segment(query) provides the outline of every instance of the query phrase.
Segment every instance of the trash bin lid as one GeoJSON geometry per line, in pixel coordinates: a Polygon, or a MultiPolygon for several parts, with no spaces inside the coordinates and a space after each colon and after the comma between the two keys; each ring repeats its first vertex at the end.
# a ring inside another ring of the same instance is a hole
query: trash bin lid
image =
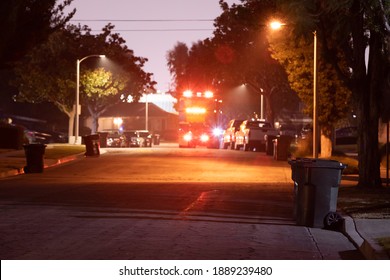
{"type": "Polygon", "coordinates": [[[309,168],[319,168],[338,169],[345,169],[346,165],[341,163],[341,162],[334,160],[319,159],[309,158],[298,158],[295,160],[288,161],[290,165],[294,165],[298,167],[309,168]]]}

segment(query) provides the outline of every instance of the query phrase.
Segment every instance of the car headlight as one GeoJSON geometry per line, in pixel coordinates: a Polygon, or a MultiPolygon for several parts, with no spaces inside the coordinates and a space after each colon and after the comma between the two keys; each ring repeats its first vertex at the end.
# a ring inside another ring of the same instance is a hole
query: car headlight
{"type": "Polygon", "coordinates": [[[201,142],[208,142],[209,140],[209,136],[206,134],[202,134],[200,138],[201,142]]]}
{"type": "Polygon", "coordinates": [[[184,140],[188,142],[192,140],[192,134],[190,133],[186,133],[183,137],[184,140]]]}
{"type": "Polygon", "coordinates": [[[214,136],[221,136],[223,134],[223,130],[220,128],[214,128],[212,132],[214,136]]]}

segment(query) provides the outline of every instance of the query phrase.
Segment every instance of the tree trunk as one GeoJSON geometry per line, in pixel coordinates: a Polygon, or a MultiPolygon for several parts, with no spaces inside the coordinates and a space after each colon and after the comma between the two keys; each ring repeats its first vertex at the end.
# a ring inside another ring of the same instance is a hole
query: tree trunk
{"type": "Polygon", "coordinates": [[[321,129],[321,158],[328,158],[332,156],[332,146],[333,148],[332,141],[331,136],[330,136],[321,129]]]}
{"type": "Polygon", "coordinates": [[[352,26],[353,50],[353,57],[354,61],[353,70],[353,82],[354,86],[353,91],[354,96],[357,103],[358,127],[358,145],[359,177],[358,186],[365,188],[373,188],[381,186],[378,138],[379,106],[378,98],[379,90],[376,83],[383,75],[380,71],[384,60],[381,56],[381,43],[377,33],[371,30],[370,34],[369,51],[369,63],[366,71],[366,58],[367,38],[365,37],[364,18],[364,13],[361,7],[361,1],[356,0],[353,3],[352,9],[354,23],[352,26]]]}
{"type": "Polygon", "coordinates": [[[74,136],[74,128],[75,116],[75,112],[74,110],[70,112],[69,111],[68,118],[69,116],[68,123],[68,136],[74,136]]]}

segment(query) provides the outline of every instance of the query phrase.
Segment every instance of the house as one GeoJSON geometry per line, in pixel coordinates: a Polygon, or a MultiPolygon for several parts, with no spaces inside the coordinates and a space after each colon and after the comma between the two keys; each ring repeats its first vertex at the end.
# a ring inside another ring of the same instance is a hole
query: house
{"type": "MultiPolygon", "coordinates": [[[[119,103],[108,108],[99,118],[98,123],[99,124],[98,131],[109,131],[122,129],[125,130],[143,130],[147,129],[153,133],[160,134],[161,138],[167,140],[176,140],[178,127],[178,115],[173,113],[169,113],[152,103],[119,103]],[[146,118],[148,122],[146,126],[146,118]]],[[[91,127],[92,120],[88,118],[86,125],[91,127]]]]}

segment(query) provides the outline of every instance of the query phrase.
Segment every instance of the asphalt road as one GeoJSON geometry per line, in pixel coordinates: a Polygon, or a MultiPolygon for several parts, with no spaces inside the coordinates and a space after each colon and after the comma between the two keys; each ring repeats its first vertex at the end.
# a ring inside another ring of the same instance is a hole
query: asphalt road
{"type": "Polygon", "coordinates": [[[319,229],[296,226],[293,217],[293,192],[290,167],[287,162],[276,161],[262,153],[225,150],[193,149],[180,149],[175,145],[162,145],[151,148],[110,149],[99,157],[84,158],[45,170],[43,174],[26,174],[0,180],[0,259],[142,259],[222,259],[360,259],[360,255],[350,241],[341,233],[319,229]]]}

